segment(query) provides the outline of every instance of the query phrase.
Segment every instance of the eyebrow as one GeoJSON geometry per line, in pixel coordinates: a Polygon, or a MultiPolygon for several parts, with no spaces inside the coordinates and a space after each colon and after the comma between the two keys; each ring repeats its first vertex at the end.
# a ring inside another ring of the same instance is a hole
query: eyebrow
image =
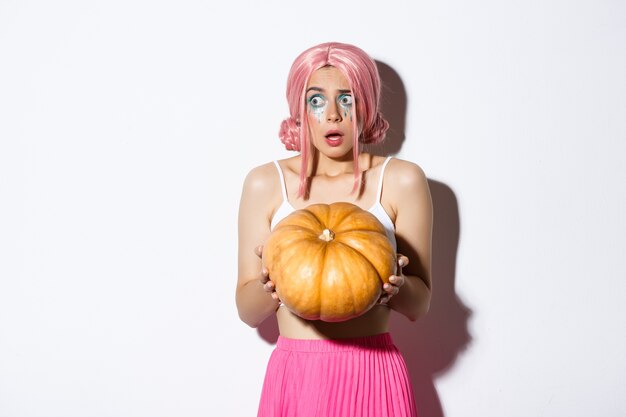
{"type": "MultiPolygon", "coordinates": [[[[309,87],[306,92],[307,93],[312,90],[314,91],[323,92],[325,90],[319,87],[316,87],[312,86],[314,87],[309,87]]],[[[338,92],[343,94],[350,93],[351,93],[351,90],[347,89],[339,89],[338,92]]]]}

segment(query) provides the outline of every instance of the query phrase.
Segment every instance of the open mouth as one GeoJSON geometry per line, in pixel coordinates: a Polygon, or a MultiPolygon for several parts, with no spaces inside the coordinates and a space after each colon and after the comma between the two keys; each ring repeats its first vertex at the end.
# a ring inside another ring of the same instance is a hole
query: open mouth
{"type": "Polygon", "coordinates": [[[337,146],[341,145],[343,141],[343,135],[341,132],[337,131],[329,131],[325,136],[327,144],[334,147],[337,146]]]}

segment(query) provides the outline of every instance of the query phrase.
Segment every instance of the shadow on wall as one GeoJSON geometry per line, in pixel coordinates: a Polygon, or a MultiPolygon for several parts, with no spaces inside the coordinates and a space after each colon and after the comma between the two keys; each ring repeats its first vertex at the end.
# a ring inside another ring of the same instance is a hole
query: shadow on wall
{"type": "Polygon", "coordinates": [[[363,145],[363,151],[382,156],[395,155],[399,152],[405,139],[407,97],[403,82],[397,73],[389,66],[379,61],[375,61],[381,78],[382,85],[380,109],[385,118],[389,123],[389,128],[386,134],[385,139],[381,144],[373,145],[363,145]]]}
{"type": "Polygon", "coordinates": [[[397,346],[404,355],[412,381],[417,407],[421,416],[436,417],[444,417],[444,411],[434,384],[435,378],[452,368],[458,354],[468,346],[471,341],[467,326],[471,312],[455,294],[455,277],[456,257],[459,238],[459,217],[456,199],[450,188],[441,183],[429,180],[434,209],[432,264],[433,296],[428,314],[414,323],[394,312],[390,324],[390,331],[397,346]]]}
{"type": "MultiPolygon", "coordinates": [[[[419,416],[436,417],[444,417],[444,412],[435,387],[434,380],[453,366],[458,354],[468,346],[471,341],[467,326],[471,312],[455,294],[455,281],[456,259],[460,229],[457,199],[451,189],[440,182],[428,180],[433,202],[434,214],[432,260],[433,295],[429,313],[414,323],[394,312],[391,317],[390,331],[397,346],[404,355],[412,382],[419,416]]],[[[383,84],[381,110],[391,125],[383,144],[365,146],[363,150],[379,155],[393,155],[398,153],[405,139],[407,99],[405,88],[398,74],[389,65],[376,61],[383,84]]],[[[275,344],[279,334],[275,316],[271,316],[258,327],[259,335],[270,344],[275,344]]]]}

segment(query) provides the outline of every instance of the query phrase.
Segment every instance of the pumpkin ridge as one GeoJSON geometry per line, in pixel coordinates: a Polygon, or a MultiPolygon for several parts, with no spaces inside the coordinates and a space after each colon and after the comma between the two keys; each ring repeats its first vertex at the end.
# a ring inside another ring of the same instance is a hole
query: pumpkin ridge
{"type": "MultiPolygon", "coordinates": [[[[282,264],[289,264],[292,259],[301,256],[301,252],[293,250],[292,255],[285,259],[281,259],[279,262],[282,264]]],[[[291,244],[294,245],[302,245],[303,243],[307,243],[307,245],[318,243],[319,239],[315,238],[310,241],[302,242],[302,241],[291,244]]],[[[325,255],[325,251],[326,249],[325,247],[323,248],[324,252],[324,256],[325,255]]],[[[323,246],[327,246],[328,245],[323,245],[323,246]]]]}
{"type": "MultiPolygon", "coordinates": [[[[357,302],[353,286],[352,287],[351,279],[344,280],[344,281],[348,288],[348,291],[350,295],[352,303],[351,310],[351,317],[356,311],[357,302]]],[[[339,256],[334,253],[337,251],[331,251],[333,255],[329,255],[325,253],[324,264],[322,271],[326,272],[325,271],[328,264],[334,256],[339,256]]],[[[347,248],[352,249],[350,246],[339,242],[333,242],[333,244],[338,244],[342,246],[347,248]]],[[[330,245],[325,245],[324,251],[326,251],[330,245]]],[[[320,310],[324,310],[323,304],[320,305],[320,310]]],[[[324,281],[320,280],[320,284],[324,281]]]]}
{"type": "Polygon", "coordinates": [[[344,227],[337,226],[333,229],[337,234],[342,233],[358,231],[386,235],[385,230],[375,226],[364,224],[358,224],[356,225],[352,224],[348,224],[344,227]]]}
{"type": "MultiPolygon", "coordinates": [[[[352,285],[352,281],[353,280],[349,279],[347,281],[351,296],[352,302],[352,313],[353,315],[356,311],[356,307],[358,303],[357,304],[356,295],[354,289],[352,285]]],[[[342,243],[340,242],[335,242],[338,243],[342,243]]],[[[349,245],[345,245],[343,246],[347,246],[349,245]]]]}
{"type": "MultiPolygon", "coordinates": [[[[313,233],[308,233],[308,230],[302,230],[296,227],[292,230],[291,227],[286,226],[281,230],[286,232],[294,231],[300,234],[299,236],[285,238],[280,232],[271,236],[265,244],[271,248],[267,250],[267,255],[263,255],[263,257],[268,259],[272,258],[271,263],[283,263],[285,259],[275,259],[278,257],[282,257],[286,251],[286,249],[293,245],[298,244],[303,241],[312,241],[315,236],[313,233]]],[[[291,259],[298,253],[293,253],[287,260],[291,259]]]]}
{"type": "Polygon", "coordinates": [[[327,228],[330,212],[329,205],[321,203],[309,205],[305,208],[298,210],[315,220],[318,226],[322,228],[322,229],[327,228]]]}
{"type": "Polygon", "coordinates": [[[338,245],[341,245],[348,248],[356,253],[362,258],[367,261],[367,263],[371,266],[374,271],[376,271],[380,278],[383,279],[378,273],[378,269],[376,267],[362,252],[355,248],[343,242],[337,241],[337,239],[334,243],[338,245]]]}
{"type": "Polygon", "coordinates": [[[298,232],[302,231],[309,232],[313,235],[318,236],[319,232],[309,227],[300,225],[292,224],[287,224],[280,226],[280,225],[274,228],[274,231],[281,231],[278,233],[287,232],[298,232]]]}
{"type": "Polygon", "coordinates": [[[385,231],[384,227],[376,217],[371,213],[355,205],[352,206],[350,211],[342,217],[337,217],[333,225],[337,233],[348,231],[353,231],[360,230],[362,231],[377,232],[385,235],[385,231]]]}
{"type": "MultiPolygon", "coordinates": [[[[287,265],[291,263],[292,260],[300,255],[299,251],[293,250],[288,257],[284,257],[284,253],[283,246],[284,242],[280,242],[275,246],[279,249],[275,252],[281,253],[279,255],[275,253],[271,260],[272,265],[272,269],[280,271],[283,269],[282,265],[287,265]]],[[[279,272],[275,276],[277,279],[278,284],[283,278],[283,274],[279,272]]],[[[293,245],[300,245],[303,241],[298,241],[300,242],[290,243],[293,245]]],[[[272,271],[270,271],[270,280],[272,275],[272,271]]]]}
{"type": "MultiPolygon", "coordinates": [[[[326,250],[328,245],[324,244],[316,244],[318,240],[317,238],[312,242],[308,242],[315,244],[316,247],[306,252],[312,254],[311,258],[319,259],[319,254],[326,255],[326,250]]],[[[297,306],[302,304],[302,297],[295,298],[294,299],[292,295],[288,300],[283,300],[284,304],[291,309],[293,306],[297,306]]],[[[289,264],[292,259],[300,256],[300,252],[294,250],[292,254],[288,259],[282,259],[278,262],[281,264],[279,270],[282,270],[282,263],[289,264]]],[[[277,292],[280,292],[281,283],[283,278],[288,280],[290,278],[285,278],[281,272],[280,275],[280,279],[276,281],[277,292]]],[[[321,308],[313,313],[312,316],[320,316],[321,312],[321,308]]],[[[317,291],[319,295],[319,284],[318,286],[317,291]]],[[[300,245],[301,243],[295,243],[295,245],[300,245]]],[[[319,269],[323,272],[323,267],[319,269]]]]}
{"type": "MultiPolygon", "coordinates": [[[[382,277],[381,272],[370,260],[367,255],[367,252],[364,252],[360,249],[351,245],[350,242],[346,242],[343,240],[349,240],[352,236],[358,240],[364,238],[364,236],[359,236],[357,235],[362,235],[369,236],[370,242],[372,243],[377,240],[381,240],[388,243],[388,239],[385,233],[369,230],[353,230],[338,234],[337,233],[335,240],[338,243],[340,243],[349,247],[354,251],[358,253],[366,259],[373,267],[381,277],[381,279],[386,279],[390,277],[382,277]],[[356,234],[357,236],[353,236],[356,234]]],[[[389,248],[391,249],[391,245],[389,243],[389,248]]],[[[395,254],[394,256],[394,264],[395,262],[395,254]]]]}
{"type": "MultiPolygon", "coordinates": [[[[363,209],[351,203],[334,203],[336,204],[340,204],[349,208],[349,210],[341,210],[340,213],[343,216],[338,216],[332,217],[329,221],[328,227],[333,229],[337,229],[339,232],[343,230],[342,225],[346,220],[351,218],[355,213],[359,213],[359,211],[363,209]]],[[[333,214],[337,213],[335,211],[333,214]]]]}
{"type": "Polygon", "coordinates": [[[373,230],[361,229],[351,229],[353,230],[339,232],[335,232],[335,240],[339,241],[344,244],[351,247],[348,243],[343,241],[345,239],[354,238],[354,235],[359,234],[363,234],[370,239],[377,239],[382,237],[388,240],[386,233],[381,232],[373,230]]]}
{"type": "MultiPolygon", "coordinates": [[[[382,290],[382,286],[385,281],[371,261],[360,251],[343,242],[334,241],[333,243],[341,247],[343,252],[348,256],[356,255],[360,260],[353,263],[368,265],[368,267],[362,268],[366,275],[355,275],[350,272],[348,267],[341,271],[351,277],[356,277],[364,280],[366,277],[372,279],[379,291],[379,297],[382,290]],[[368,270],[372,271],[371,275],[366,271],[368,270]],[[367,262],[361,262],[361,260],[365,260],[367,262]]],[[[352,307],[350,317],[355,317],[364,313],[374,306],[378,300],[377,298],[371,300],[367,307],[364,307],[364,304],[357,299],[357,294],[361,288],[360,284],[355,288],[353,284],[358,280],[347,279],[343,281],[349,289],[352,301],[352,307]]],[[[326,259],[332,258],[334,256],[341,260],[343,258],[336,253],[340,252],[336,249],[329,252],[333,255],[327,257],[326,259]]],[[[368,279],[367,282],[373,282],[368,279]]]]}
{"type": "Polygon", "coordinates": [[[294,230],[294,228],[309,230],[313,230],[319,227],[323,228],[324,226],[320,219],[311,212],[304,209],[295,211],[300,215],[305,217],[305,222],[301,221],[298,216],[289,216],[282,220],[274,227],[273,231],[280,230],[294,230]]]}
{"type": "MultiPolygon", "coordinates": [[[[327,265],[328,261],[327,250],[329,245],[327,244],[322,244],[323,247],[321,251],[323,256],[324,262],[324,263],[321,269],[321,276],[325,276],[325,272],[327,265]]],[[[323,294],[322,289],[324,282],[323,278],[318,280],[318,284],[317,293],[319,294],[323,294]]],[[[321,318],[322,311],[324,311],[324,307],[323,302],[322,300],[319,304],[319,311],[317,312],[317,316],[321,318]]]]}
{"type": "Polygon", "coordinates": [[[386,237],[387,236],[385,232],[381,230],[375,230],[373,229],[361,228],[354,227],[349,230],[347,230],[336,232],[336,234],[341,236],[345,235],[349,235],[353,233],[362,233],[373,236],[382,236],[386,237]]]}
{"type": "MultiPolygon", "coordinates": [[[[346,280],[350,291],[352,303],[352,314],[354,314],[356,310],[357,302],[355,292],[353,288],[352,281],[353,280],[350,279],[346,280]]],[[[337,242],[335,243],[339,243],[341,242],[337,242]]]]}

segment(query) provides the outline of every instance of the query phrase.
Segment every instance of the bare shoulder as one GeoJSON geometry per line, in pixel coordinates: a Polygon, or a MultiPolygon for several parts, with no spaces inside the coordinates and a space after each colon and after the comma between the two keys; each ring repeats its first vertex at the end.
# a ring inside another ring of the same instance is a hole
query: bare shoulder
{"type": "Polygon", "coordinates": [[[425,173],[419,165],[415,163],[401,159],[393,158],[389,162],[385,176],[385,185],[394,189],[405,189],[409,188],[414,189],[428,186],[427,178],[425,173]]]}
{"type": "Polygon", "coordinates": [[[250,240],[249,244],[252,249],[265,239],[265,233],[269,231],[270,222],[274,212],[281,203],[282,199],[280,184],[280,178],[274,163],[270,162],[251,169],[245,178],[239,206],[239,232],[240,240],[245,241],[250,240]]]}
{"type": "Polygon", "coordinates": [[[265,194],[276,189],[279,177],[277,170],[273,162],[270,162],[256,167],[250,170],[247,175],[244,182],[244,192],[247,192],[255,194],[265,194]]]}

